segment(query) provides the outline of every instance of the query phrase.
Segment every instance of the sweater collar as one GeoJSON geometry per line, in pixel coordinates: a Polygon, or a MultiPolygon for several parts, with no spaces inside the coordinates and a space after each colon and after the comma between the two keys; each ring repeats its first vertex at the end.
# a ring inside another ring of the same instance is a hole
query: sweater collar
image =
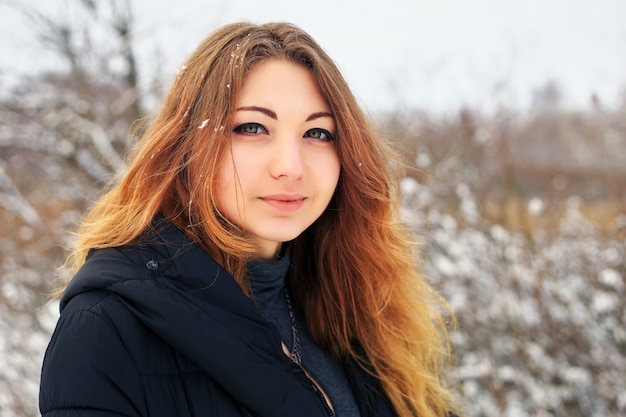
{"type": "Polygon", "coordinates": [[[252,291],[257,298],[260,295],[269,295],[278,293],[283,291],[285,286],[285,281],[290,265],[290,254],[291,250],[290,245],[285,244],[278,259],[268,260],[259,260],[249,262],[247,266],[247,275],[252,291]]]}

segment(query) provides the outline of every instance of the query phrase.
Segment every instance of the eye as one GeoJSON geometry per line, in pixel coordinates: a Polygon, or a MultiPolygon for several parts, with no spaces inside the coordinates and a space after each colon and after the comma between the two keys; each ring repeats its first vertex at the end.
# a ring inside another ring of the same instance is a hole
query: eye
{"type": "Polygon", "coordinates": [[[233,130],[234,133],[249,135],[266,134],[269,132],[263,126],[257,123],[245,123],[235,127],[233,130]]]}
{"type": "Polygon", "coordinates": [[[321,140],[327,142],[334,141],[334,138],[332,134],[328,131],[324,129],[320,128],[313,128],[305,132],[304,137],[321,140]]]}

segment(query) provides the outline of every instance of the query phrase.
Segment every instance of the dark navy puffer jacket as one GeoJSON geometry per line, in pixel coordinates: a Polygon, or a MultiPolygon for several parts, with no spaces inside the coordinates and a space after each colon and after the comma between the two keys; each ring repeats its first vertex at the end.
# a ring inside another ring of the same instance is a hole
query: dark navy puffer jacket
{"type": "MultiPolygon", "coordinates": [[[[80,416],[185,417],[275,416],[320,417],[333,415],[313,381],[282,352],[280,336],[274,326],[263,319],[232,277],[181,231],[163,219],[145,242],[133,246],[92,251],[61,299],[61,315],[45,355],[40,385],[40,411],[44,417],[80,416]]],[[[346,362],[345,368],[362,416],[391,417],[395,415],[375,380],[352,362],[346,362]]]]}

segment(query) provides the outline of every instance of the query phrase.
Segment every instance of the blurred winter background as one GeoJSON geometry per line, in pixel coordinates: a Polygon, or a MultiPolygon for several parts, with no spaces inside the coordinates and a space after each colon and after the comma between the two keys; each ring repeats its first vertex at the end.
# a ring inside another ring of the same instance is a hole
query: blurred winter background
{"type": "Polygon", "coordinates": [[[424,239],[422,250],[427,274],[450,301],[460,324],[453,338],[458,359],[447,376],[471,416],[626,416],[626,262],[626,4],[621,0],[556,0],[516,2],[491,0],[389,0],[381,4],[346,1],[291,2],[284,0],[247,1],[81,0],[0,0],[0,417],[37,416],[37,388],[42,355],[58,315],[57,304],[46,299],[72,228],[111,176],[124,171],[123,154],[135,139],[128,132],[138,118],[150,114],[185,56],[216,26],[236,19],[293,21],[314,35],[336,59],[380,132],[402,152],[409,167],[402,183],[404,218],[424,239]]]}

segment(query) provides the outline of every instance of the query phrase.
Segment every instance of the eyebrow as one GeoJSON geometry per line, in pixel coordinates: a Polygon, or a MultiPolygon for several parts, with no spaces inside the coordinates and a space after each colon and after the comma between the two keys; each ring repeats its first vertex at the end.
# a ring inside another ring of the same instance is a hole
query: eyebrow
{"type": "Polygon", "coordinates": [[[321,118],[326,117],[333,118],[332,114],[328,112],[317,112],[312,114],[306,119],[307,123],[308,121],[312,121],[321,118]]]}
{"type": "MultiPolygon", "coordinates": [[[[269,109],[263,107],[257,106],[244,106],[236,109],[236,111],[254,111],[262,113],[271,118],[276,120],[278,119],[277,114],[273,111],[269,109]]],[[[332,114],[328,112],[315,112],[308,116],[306,120],[307,122],[315,120],[320,118],[327,117],[333,118],[332,114]]]]}

